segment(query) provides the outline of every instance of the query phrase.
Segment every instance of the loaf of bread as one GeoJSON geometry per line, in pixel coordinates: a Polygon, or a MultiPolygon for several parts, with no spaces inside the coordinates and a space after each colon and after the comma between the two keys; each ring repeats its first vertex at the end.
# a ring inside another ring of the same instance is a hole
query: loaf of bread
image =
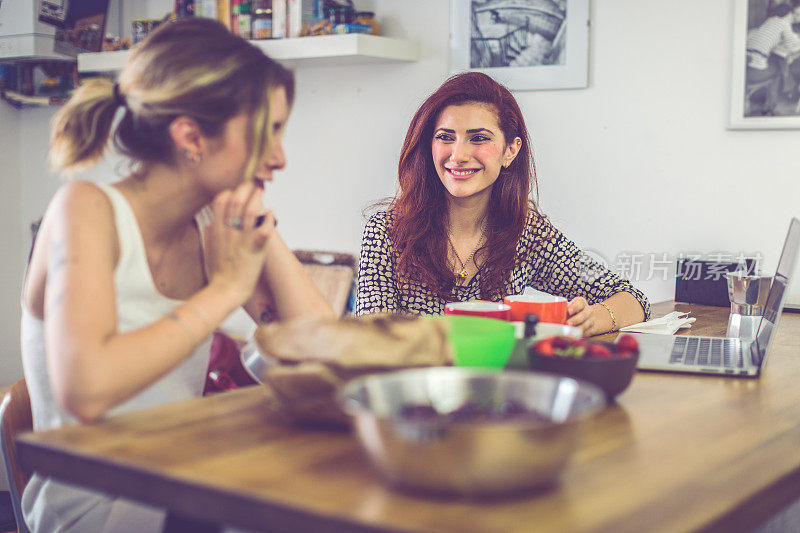
{"type": "Polygon", "coordinates": [[[338,407],[335,396],[337,390],[349,379],[366,374],[414,367],[441,366],[452,363],[452,349],[447,338],[448,324],[442,320],[427,318],[411,318],[394,315],[372,315],[364,317],[337,319],[307,318],[265,325],[258,328],[255,335],[255,341],[261,353],[276,359],[281,364],[269,366],[259,378],[270,389],[285,411],[294,417],[306,421],[339,424],[347,423],[348,418],[338,407]]]}

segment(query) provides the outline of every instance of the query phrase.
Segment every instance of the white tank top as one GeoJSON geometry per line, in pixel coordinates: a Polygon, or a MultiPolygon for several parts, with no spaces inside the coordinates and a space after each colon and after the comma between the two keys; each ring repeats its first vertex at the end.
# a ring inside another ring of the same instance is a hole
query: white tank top
{"type": "MultiPolygon", "coordinates": [[[[114,283],[119,332],[126,332],[143,327],[161,318],[183,302],[163,296],[156,289],[147,260],[142,236],[132,209],[122,194],[110,185],[96,184],[107,194],[113,207],[119,246],[119,260],[114,273],[114,283]]],[[[26,487],[22,501],[24,515],[32,531],[83,531],[105,522],[116,500],[103,495],[34,475],[26,487]],[[91,514],[95,514],[98,520],[92,520],[91,514]]],[[[30,395],[34,430],[38,431],[61,427],[78,421],[60,407],[53,397],[48,374],[44,337],[44,323],[32,314],[23,303],[21,329],[21,348],[24,373],[30,395]]],[[[110,411],[106,417],[195,397],[202,396],[210,354],[211,335],[185,361],[140,393],[110,411]]],[[[208,213],[201,212],[197,217],[201,234],[208,220],[208,213]]]]}

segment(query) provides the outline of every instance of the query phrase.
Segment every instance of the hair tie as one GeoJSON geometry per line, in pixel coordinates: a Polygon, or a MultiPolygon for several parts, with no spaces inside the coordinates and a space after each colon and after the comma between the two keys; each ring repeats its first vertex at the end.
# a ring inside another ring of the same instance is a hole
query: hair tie
{"type": "Polygon", "coordinates": [[[115,82],[113,85],[113,97],[115,102],[118,106],[127,107],[127,105],[124,97],[120,91],[119,84],[115,82]]]}

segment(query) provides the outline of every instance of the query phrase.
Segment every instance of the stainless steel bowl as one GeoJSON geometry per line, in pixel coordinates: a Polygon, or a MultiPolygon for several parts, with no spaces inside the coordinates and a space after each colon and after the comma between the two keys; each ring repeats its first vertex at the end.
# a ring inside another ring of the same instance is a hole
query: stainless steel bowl
{"type": "Polygon", "coordinates": [[[340,391],[339,398],[344,410],[353,416],[356,432],[373,465],[394,484],[415,489],[465,495],[479,495],[509,492],[541,486],[553,480],[566,464],[575,444],[579,422],[606,404],[603,393],[593,385],[564,377],[534,372],[494,372],[457,368],[437,367],[372,375],[352,380],[340,391]],[[470,401],[483,405],[517,401],[528,410],[540,415],[493,422],[455,422],[447,415],[470,401]],[[430,405],[441,415],[428,420],[414,420],[399,416],[404,405],[430,405]]]}
{"type": "Polygon", "coordinates": [[[258,383],[264,384],[264,375],[269,368],[278,364],[277,360],[270,356],[263,355],[259,350],[254,340],[250,339],[240,350],[240,361],[246,372],[258,383]]]}

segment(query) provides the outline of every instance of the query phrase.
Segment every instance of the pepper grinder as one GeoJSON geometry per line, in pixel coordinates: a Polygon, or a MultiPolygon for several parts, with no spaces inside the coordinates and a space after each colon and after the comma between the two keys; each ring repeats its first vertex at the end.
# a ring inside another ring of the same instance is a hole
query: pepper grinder
{"type": "Polygon", "coordinates": [[[731,304],[731,310],[728,323],[727,336],[751,340],[755,339],[763,313],[772,280],[772,276],[764,276],[758,273],[748,275],[746,271],[726,272],[729,297],[731,304]]]}
{"type": "Polygon", "coordinates": [[[539,319],[538,315],[532,314],[526,314],[524,322],[524,338],[529,339],[535,337],[536,333],[536,327],[539,323],[539,319]]]}

